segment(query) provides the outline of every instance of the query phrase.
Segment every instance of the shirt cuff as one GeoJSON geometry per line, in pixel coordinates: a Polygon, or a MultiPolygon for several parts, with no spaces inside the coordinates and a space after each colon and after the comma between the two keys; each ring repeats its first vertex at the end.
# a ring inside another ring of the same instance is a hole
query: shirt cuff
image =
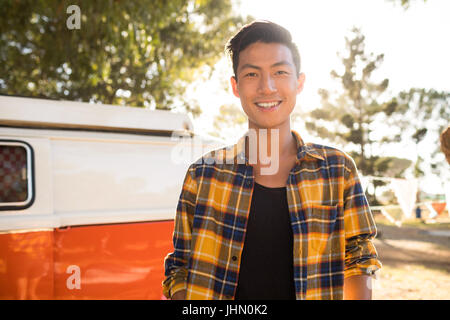
{"type": "Polygon", "coordinates": [[[345,270],[344,273],[344,278],[347,278],[351,276],[359,275],[363,275],[376,276],[376,272],[382,267],[381,263],[378,259],[374,258],[366,260],[362,263],[357,264],[356,266],[345,270]]]}
{"type": "Polygon", "coordinates": [[[180,275],[176,276],[176,275],[171,277],[167,279],[163,282],[163,294],[166,298],[170,299],[176,292],[187,289],[187,286],[186,277],[182,271],[180,275]]]}

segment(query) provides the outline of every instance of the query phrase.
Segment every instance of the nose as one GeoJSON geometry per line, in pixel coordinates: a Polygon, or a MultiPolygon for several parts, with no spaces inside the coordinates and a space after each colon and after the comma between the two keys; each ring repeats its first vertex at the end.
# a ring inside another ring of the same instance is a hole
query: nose
{"type": "Polygon", "coordinates": [[[276,88],[274,80],[270,75],[271,74],[266,74],[261,77],[260,78],[259,85],[258,89],[261,94],[271,94],[275,92],[276,92],[276,88]]]}

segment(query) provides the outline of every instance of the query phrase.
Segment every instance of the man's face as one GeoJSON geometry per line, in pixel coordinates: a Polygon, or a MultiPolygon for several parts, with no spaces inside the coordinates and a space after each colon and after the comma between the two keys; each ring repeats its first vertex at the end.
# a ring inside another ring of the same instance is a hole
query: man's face
{"type": "Polygon", "coordinates": [[[298,78],[291,52],[287,46],[277,43],[267,43],[257,42],[252,44],[240,52],[236,78],[232,77],[231,82],[234,95],[240,99],[244,111],[248,116],[250,128],[276,128],[290,121],[290,115],[296,103],[296,95],[302,91],[305,77],[302,73],[298,78]]]}

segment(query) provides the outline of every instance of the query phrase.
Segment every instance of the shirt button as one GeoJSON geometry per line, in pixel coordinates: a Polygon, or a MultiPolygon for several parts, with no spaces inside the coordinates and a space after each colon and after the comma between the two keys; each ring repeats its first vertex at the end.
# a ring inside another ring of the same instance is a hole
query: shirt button
{"type": "Polygon", "coordinates": [[[237,257],[236,256],[232,256],[232,260],[235,261],[237,260],[237,257]]]}

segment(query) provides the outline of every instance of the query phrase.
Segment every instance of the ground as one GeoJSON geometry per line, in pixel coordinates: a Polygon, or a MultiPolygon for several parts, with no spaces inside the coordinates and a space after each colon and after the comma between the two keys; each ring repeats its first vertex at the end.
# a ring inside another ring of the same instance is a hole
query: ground
{"type": "Polygon", "coordinates": [[[378,235],[374,242],[383,266],[373,284],[373,299],[382,300],[390,300],[394,299],[405,300],[450,300],[450,220],[448,216],[440,218],[434,223],[425,223],[417,220],[404,223],[401,227],[391,224],[381,216],[376,216],[378,235]]]}

